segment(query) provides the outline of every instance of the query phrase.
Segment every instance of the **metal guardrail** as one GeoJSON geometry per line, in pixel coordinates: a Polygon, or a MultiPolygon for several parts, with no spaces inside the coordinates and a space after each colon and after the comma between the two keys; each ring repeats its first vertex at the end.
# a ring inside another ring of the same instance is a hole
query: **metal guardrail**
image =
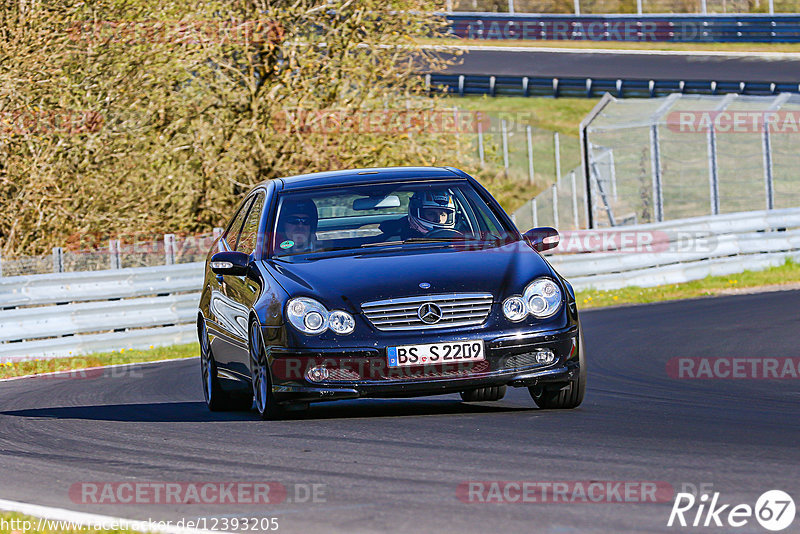
{"type": "MultiPolygon", "coordinates": [[[[195,340],[195,318],[204,265],[200,262],[167,266],[9,277],[0,280],[0,357],[2,361],[52,357],[191,342],[195,340]]],[[[800,208],[710,216],[618,228],[563,233],[560,249],[570,251],[573,240],[583,241],[582,253],[558,253],[548,255],[548,260],[578,289],[614,289],[630,285],[647,286],[685,282],[711,275],[732,274],[748,269],[759,269],[782,263],[787,256],[800,260],[800,208]],[[642,242],[637,236],[645,235],[655,251],[619,249],[624,240],[619,235],[635,236],[628,242],[642,242]],[[616,240],[599,239],[605,233],[619,234],[616,240]]]]}
{"type": "Polygon", "coordinates": [[[203,262],[164,266],[20,276],[0,277],[0,360],[43,358],[116,350],[124,348],[144,349],[153,346],[187,343],[195,340],[195,321],[203,275],[203,262]]]}
{"type": "Polygon", "coordinates": [[[449,30],[452,35],[467,39],[494,40],[566,40],[599,41],[670,42],[744,42],[789,43],[800,42],[800,14],[761,15],[757,14],[717,15],[656,14],[572,15],[469,12],[445,14],[451,25],[449,30]]]}
{"type": "Polygon", "coordinates": [[[633,97],[642,98],[665,96],[673,93],[718,95],[727,94],[754,95],[775,95],[779,93],[800,93],[800,83],[776,83],[743,79],[739,81],[692,80],[670,79],[599,78],[593,77],[541,77],[441,74],[428,74],[425,79],[431,91],[446,91],[450,94],[464,95],[477,94],[516,96],[584,97],[588,98],[599,97],[607,93],[619,98],[633,97]]]}
{"type": "Polygon", "coordinates": [[[630,286],[650,287],[660,285],[686,282],[712,275],[725,275],[782,264],[786,258],[800,259],[800,209],[792,208],[701,217],[658,223],[628,226],[598,231],[591,230],[568,233],[563,236],[561,248],[570,248],[570,239],[585,243],[592,237],[592,241],[601,244],[582,253],[570,254],[560,253],[558,248],[548,258],[552,265],[571,282],[576,290],[594,289],[607,290],[630,286]],[[619,244],[627,237],[630,243],[646,242],[648,246],[619,251],[619,244]],[[611,241],[617,249],[602,246],[604,234],[617,237],[611,241]]]}

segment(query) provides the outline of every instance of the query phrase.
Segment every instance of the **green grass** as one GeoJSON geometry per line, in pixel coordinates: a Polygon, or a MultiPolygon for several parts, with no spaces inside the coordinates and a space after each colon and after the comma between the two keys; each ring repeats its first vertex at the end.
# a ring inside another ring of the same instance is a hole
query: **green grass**
{"type": "Polygon", "coordinates": [[[445,38],[440,39],[424,39],[418,40],[419,44],[432,45],[493,46],[520,47],[553,48],[588,49],[642,50],[651,51],[699,51],[722,52],[772,52],[795,53],[800,52],[800,43],[726,43],[704,42],[633,42],[611,41],[570,41],[548,40],[528,40],[516,39],[502,40],[445,38]]]}
{"type": "Polygon", "coordinates": [[[42,358],[19,362],[6,362],[0,365],[0,378],[6,378],[94,367],[132,363],[138,363],[179,358],[189,358],[199,355],[199,345],[195,343],[162,347],[154,347],[147,350],[128,350],[124,349],[114,352],[94,353],[80,356],[61,358],[42,358]]]}
{"type": "Polygon", "coordinates": [[[559,98],[521,97],[491,97],[487,95],[470,95],[465,97],[453,96],[444,99],[448,106],[456,106],[462,109],[477,111],[485,111],[491,115],[503,118],[515,119],[537,128],[554,131],[578,139],[578,128],[581,121],[594,107],[598,102],[600,98],[559,98]]]}
{"type": "Polygon", "coordinates": [[[486,161],[483,167],[476,165],[477,155],[477,135],[472,134],[469,146],[469,159],[472,163],[467,169],[482,182],[507,212],[511,213],[546,188],[552,185],[556,179],[553,132],[557,131],[560,135],[560,162],[563,176],[581,163],[578,138],[578,127],[581,121],[597,103],[599,99],[572,98],[504,97],[472,96],[462,97],[454,96],[445,98],[443,103],[445,107],[455,106],[462,110],[486,112],[492,119],[492,131],[484,136],[485,154],[486,161]],[[509,168],[507,172],[503,168],[502,138],[498,127],[500,119],[507,119],[509,127],[509,168]],[[529,125],[533,127],[532,137],[535,181],[532,185],[529,180],[527,153],[527,137],[524,128],[529,125]]]}
{"type": "Polygon", "coordinates": [[[66,528],[67,522],[61,522],[54,520],[42,520],[39,518],[14,512],[0,512],[0,534],[48,534],[53,533],[86,534],[112,534],[116,533],[123,534],[135,534],[137,531],[125,529],[98,529],[87,527],[79,529],[71,528],[66,528]],[[41,520],[41,529],[39,529],[41,520]]]}
{"type": "Polygon", "coordinates": [[[645,288],[637,287],[628,287],[616,290],[599,291],[595,290],[580,291],[575,294],[580,309],[595,308],[628,304],[639,304],[735,293],[737,289],[750,288],[779,288],[788,284],[800,282],[800,263],[787,259],[785,264],[760,271],[748,271],[728,276],[710,276],[703,279],[685,283],[645,288]]]}

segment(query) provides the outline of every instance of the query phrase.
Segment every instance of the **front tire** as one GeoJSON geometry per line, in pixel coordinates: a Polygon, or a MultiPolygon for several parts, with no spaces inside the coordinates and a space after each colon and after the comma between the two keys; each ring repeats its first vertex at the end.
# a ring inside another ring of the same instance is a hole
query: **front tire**
{"type": "Polygon", "coordinates": [[[205,322],[203,318],[198,318],[198,335],[201,352],[200,356],[201,372],[203,387],[204,399],[210,411],[232,411],[249,409],[251,402],[249,399],[244,399],[232,395],[221,388],[219,381],[216,363],[211,350],[206,327],[205,322]]]}
{"type": "Polygon", "coordinates": [[[549,387],[542,385],[529,387],[529,392],[534,401],[539,408],[548,409],[572,409],[578,407],[582,402],[584,397],[587,377],[585,359],[585,348],[583,340],[582,329],[580,329],[578,339],[579,362],[580,368],[577,378],[565,384],[555,384],[549,387]]]}
{"type": "Polygon", "coordinates": [[[479,388],[471,390],[464,391],[460,393],[463,402],[473,402],[496,401],[500,400],[506,395],[507,386],[503,385],[501,386],[496,386],[479,388]]]}
{"type": "Polygon", "coordinates": [[[283,418],[284,410],[277,403],[272,392],[271,376],[261,337],[260,330],[256,321],[251,321],[249,337],[249,348],[251,364],[251,379],[253,390],[254,406],[262,420],[271,420],[283,418]]]}

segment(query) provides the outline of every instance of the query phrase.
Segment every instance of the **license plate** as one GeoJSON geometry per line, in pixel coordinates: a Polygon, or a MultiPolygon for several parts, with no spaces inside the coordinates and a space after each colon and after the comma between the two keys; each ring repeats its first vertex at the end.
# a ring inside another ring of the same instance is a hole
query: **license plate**
{"type": "Polygon", "coordinates": [[[451,363],[469,361],[481,361],[485,359],[484,352],[484,343],[482,339],[475,341],[468,341],[400,346],[387,348],[388,366],[393,367],[451,363]]]}

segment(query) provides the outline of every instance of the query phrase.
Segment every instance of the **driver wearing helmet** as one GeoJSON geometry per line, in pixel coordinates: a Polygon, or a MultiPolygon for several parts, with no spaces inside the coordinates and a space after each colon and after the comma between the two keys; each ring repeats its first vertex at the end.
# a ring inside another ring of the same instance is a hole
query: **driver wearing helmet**
{"type": "Polygon", "coordinates": [[[447,190],[426,190],[415,192],[411,198],[409,204],[408,224],[410,229],[411,237],[418,236],[425,236],[437,230],[455,230],[455,204],[452,194],[447,190]]]}

